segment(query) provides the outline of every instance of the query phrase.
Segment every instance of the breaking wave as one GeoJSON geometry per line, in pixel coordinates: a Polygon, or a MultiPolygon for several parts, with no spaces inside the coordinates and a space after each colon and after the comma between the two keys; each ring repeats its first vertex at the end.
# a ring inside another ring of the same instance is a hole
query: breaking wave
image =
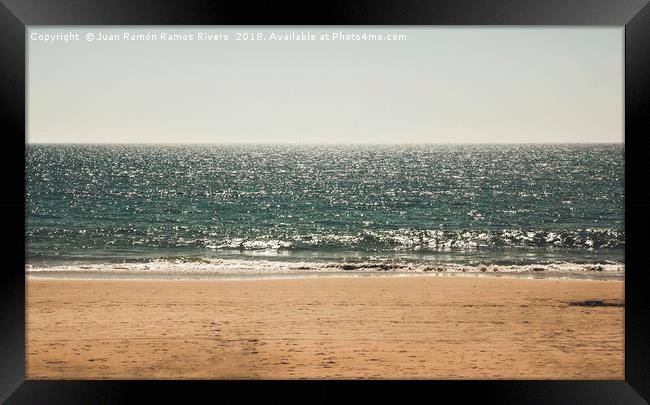
{"type": "MultiPolygon", "coordinates": [[[[383,249],[419,251],[471,250],[483,248],[528,247],[582,248],[589,249],[624,248],[625,238],[624,231],[608,229],[587,229],[552,231],[540,230],[507,230],[491,231],[469,230],[456,231],[399,229],[395,230],[375,231],[367,230],[355,235],[320,234],[298,235],[284,239],[254,238],[250,239],[240,238],[227,239],[218,242],[204,241],[203,247],[214,249],[296,249],[317,247],[330,248],[346,248],[372,251],[383,249]]],[[[200,239],[194,242],[201,244],[200,239]]]]}
{"type": "Polygon", "coordinates": [[[69,264],[53,266],[27,266],[27,274],[31,276],[84,276],[91,277],[99,275],[124,276],[136,278],[140,276],[176,276],[181,278],[189,276],[255,276],[329,274],[380,273],[390,274],[405,273],[433,273],[456,274],[460,273],[481,274],[541,274],[572,276],[606,275],[615,277],[624,275],[624,264],[615,262],[599,263],[586,263],[556,262],[540,264],[470,264],[392,261],[326,262],[295,262],[262,260],[212,259],[192,257],[169,257],[134,263],[69,264]]]}

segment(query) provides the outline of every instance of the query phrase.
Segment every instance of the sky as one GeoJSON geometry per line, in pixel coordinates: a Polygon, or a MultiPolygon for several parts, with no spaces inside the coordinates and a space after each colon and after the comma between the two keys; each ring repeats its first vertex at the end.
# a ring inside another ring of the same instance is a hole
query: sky
{"type": "Polygon", "coordinates": [[[271,27],[64,27],[28,26],[27,143],[506,143],[623,142],[624,114],[623,27],[271,27]],[[382,41],[350,40],[271,41],[270,33],[322,33],[390,33],[406,35],[404,40],[382,41]],[[86,41],[86,34],[113,33],[120,37],[125,33],[157,34],[157,41],[86,41]],[[163,40],[161,34],[228,33],[228,41],[163,40]],[[40,37],[61,33],[79,33],[81,40],[45,42],[40,37]],[[261,33],[266,40],[235,41],[236,33],[261,33]]]}

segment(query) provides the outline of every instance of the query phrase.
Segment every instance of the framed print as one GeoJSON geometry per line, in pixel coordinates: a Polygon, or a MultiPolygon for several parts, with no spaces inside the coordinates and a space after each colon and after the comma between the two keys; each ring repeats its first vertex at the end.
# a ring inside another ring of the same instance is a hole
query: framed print
{"type": "Polygon", "coordinates": [[[643,403],[649,397],[647,280],[642,254],[648,226],[643,137],[648,125],[648,7],[643,1],[538,3],[522,2],[349,3],[344,5],[240,7],[225,3],[137,2],[2,2],[3,101],[7,143],[4,157],[7,261],[3,290],[2,399],[8,403],[141,401],[153,393],[178,401],[203,389],[240,399],[258,391],[301,399],[355,383],[377,397],[432,389],[452,392],[463,402],[475,395],[500,403],[643,403]]]}

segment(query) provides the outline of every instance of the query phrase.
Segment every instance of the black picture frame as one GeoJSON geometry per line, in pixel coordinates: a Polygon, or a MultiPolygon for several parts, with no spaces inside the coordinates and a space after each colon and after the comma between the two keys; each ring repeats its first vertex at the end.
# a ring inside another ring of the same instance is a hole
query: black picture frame
{"type": "Polygon", "coordinates": [[[210,391],[206,399],[212,403],[228,396],[242,400],[257,394],[278,395],[283,402],[341,399],[331,388],[348,388],[352,383],[343,381],[248,382],[236,381],[25,381],[25,240],[17,237],[25,231],[25,112],[26,26],[41,25],[475,25],[576,25],[625,27],[625,230],[626,234],[625,271],[625,381],[487,381],[355,382],[354,387],[363,389],[363,399],[399,397],[417,392],[431,399],[450,393],[455,402],[473,398],[486,402],[557,404],[561,403],[630,404],[644,403],[650,399],[650,321],[647,266],[643,255],[648,240],[650,203],[647,181],[646,151],[643,147],[644,136],[650,135],[650,7],[645,0],[478,0],[410,1],[371,0],[348,2],[265,3],[164,0],[84,0],[0,0],[0,88],[3,141],[0,168],[4,181],[0,205],[4,214],[4,265],[0,270],[0,400],[9,403],[96,403],[137,402],[158,398],[187,402],[189,394],[210,391]]]}

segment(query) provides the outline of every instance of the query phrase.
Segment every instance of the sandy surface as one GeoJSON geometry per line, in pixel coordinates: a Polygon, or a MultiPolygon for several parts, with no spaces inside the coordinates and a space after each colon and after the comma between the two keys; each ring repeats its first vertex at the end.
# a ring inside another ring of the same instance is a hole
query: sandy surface
{"type": "Polygon", "coordinates": [[[623,304],[623,281],[545,280],[475,277],[419,277],[204,281],[84,280],[27,280],[27,379],[240,379],[335,378],[518,379],[624,379],[624,310],[621,306],[585,307],[567,305],[572,301],[595,300],[623,304]]]}

